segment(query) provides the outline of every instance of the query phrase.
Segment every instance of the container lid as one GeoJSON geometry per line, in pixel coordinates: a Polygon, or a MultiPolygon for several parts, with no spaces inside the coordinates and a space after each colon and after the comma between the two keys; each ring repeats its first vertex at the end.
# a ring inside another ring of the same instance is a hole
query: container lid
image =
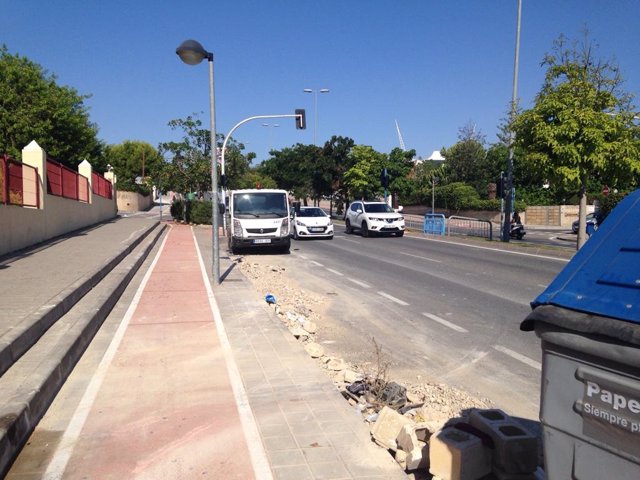
{"type": "Polygon", "coordinates": [[[553,305],[578,311],[636,323],[640,323],[640,189],[624,198],[572,259],[549,285],[531,304],[533,308],[542,305],[553,305]]]}

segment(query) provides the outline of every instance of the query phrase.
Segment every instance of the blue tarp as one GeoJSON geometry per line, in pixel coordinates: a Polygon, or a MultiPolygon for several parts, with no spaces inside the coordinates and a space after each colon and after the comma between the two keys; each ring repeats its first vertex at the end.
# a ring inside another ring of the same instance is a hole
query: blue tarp
{"type": "Polygon", "coordinates": [[[610,214],[588,241],[551,283],[532,303],[532,307],[543,305],[553,305],[578,311],[632,322],[640,324],[640,189],[626,197],[610,214]]]}

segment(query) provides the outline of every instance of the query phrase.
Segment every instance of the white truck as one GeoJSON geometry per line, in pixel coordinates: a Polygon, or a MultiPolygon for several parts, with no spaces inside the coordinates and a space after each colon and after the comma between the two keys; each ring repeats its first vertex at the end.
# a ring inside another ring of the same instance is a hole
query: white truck
{"type": "Polygon", "coordinates": [[[233,190],[228,193],[226,213],[226,225],[229,250],[235,254],[241,249],[259,247],[270,247],[285,253],[289,251],[291,226],[290,213],[288,194],[285,190],[267,189],[247,189],[245,190],[233,190]]]}

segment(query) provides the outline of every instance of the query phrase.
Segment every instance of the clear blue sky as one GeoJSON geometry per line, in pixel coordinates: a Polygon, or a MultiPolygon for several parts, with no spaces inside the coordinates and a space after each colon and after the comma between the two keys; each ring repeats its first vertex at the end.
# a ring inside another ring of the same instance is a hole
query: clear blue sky
{"type": "MultiPolygon", "coordinates": [[[[196,39],[215,55],[215,72],[217,132],[226,134],[239,120],[255,115],[292,113],[295,108],[307,109],[308,130],[296,131],[293,119],[270,120],[279,128],[265,128],[259,120],[241,127],[233,136],[257,154],[258,162],[267,157],[270,144],[278,149],[299,143],[313,143],[314,121],[314,95],[302,93],[304,88],[329,88],[331,93],[318,95],[318,142],[321,146],[332,134],[342,135],[386,153],[399,145],[394,120],[398,121],[407,148],[414,148],[419,156],[428,157],[432,151],[456,143],[459,128],[472,121],[494,143],[498,124],[507,113],[512,90],[517,0],[337,0],[315,1],[293,0],[153,0],[0,0],[0,43],[5,43],[11,53],[26,56],[57,76],[59,83],[93,96],[86,102],[101,139],[113,145],[128,139],[157,143],[177,138],[166,122],[200,111],[205,126],[209,126],[208,73],[206,62],[194,67],[181,63],[174,50],[185,39],[196,39]]],[[[599,56],[617,60],[626,79],[625,90],[640,95],[639,0],[523,0],[518,96],[523,107],[530,107],[544,76],[540,61],[561,33],[578,40],[585,25],[600,48],[599,56]]]]}

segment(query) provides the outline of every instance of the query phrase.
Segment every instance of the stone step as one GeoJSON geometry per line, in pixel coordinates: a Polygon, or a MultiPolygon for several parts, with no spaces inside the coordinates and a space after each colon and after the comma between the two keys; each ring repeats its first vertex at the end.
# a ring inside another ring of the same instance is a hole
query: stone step
{"type": "Polygon", "coordinates": [[[28,335],[39,335],[26,342],[30,345],[17,360],[13,362],[0,378],[0,479],[4,476],[15,458],[44,414],[107,316],[139,268],[163,234],[166,227],[157,223],[149,229],[142,232],[139,237],[111,260],[108,265],[85,277],[74,285],[78,291],[67,290],[60,300],[69,303],[59,308],[53,307],[47,311],[62,312],[43,333],[33,328],[28,335]]]}

